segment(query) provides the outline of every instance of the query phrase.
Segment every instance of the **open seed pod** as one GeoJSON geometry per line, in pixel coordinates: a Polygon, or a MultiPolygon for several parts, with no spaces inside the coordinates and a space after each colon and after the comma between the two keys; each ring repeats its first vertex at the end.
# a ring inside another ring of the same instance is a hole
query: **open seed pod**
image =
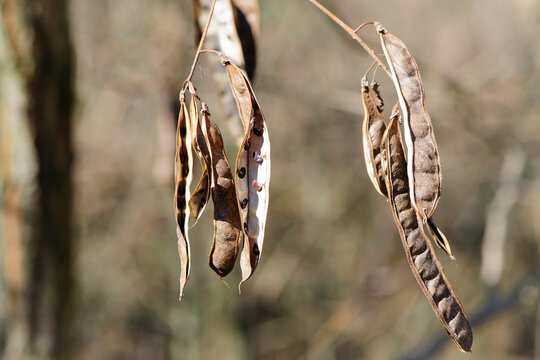
{"type": "Polygon", "coordinates": [[[382,136],[386,128],[386,122],[380,112],[370,91],[369,84],[365,76],[362,80],[362,102],[365,114],[362,129],[364,157],[368,174],[370,179],[374,186],[376,191],[385,197],[387,196],[385,183],[382,172],[380,147],[382,136]]]}
{"type": "Polygon", "coordinates": [[[236,161],[236,181],[240,212],[245,239],[244,246],[241,257],[242,280],[240,284],[248,279],[256,269],[262,253],[266,220],[268,209],[271,162],[270,155],[270,142],[268,132],[264,118],[258,102],[247,78],[243,72],[227,58],[223,58],[222,62],[226,68],[231,88],[236,100],[240,117],[244,127],[245,134],[236,161]]]}
{"type": "Polygon", "coordinates": [[[189,210],[192,217],[197,221],[202,214],[208,202],[210,193],[211,183],[211,157],[201,125],[197,108],[196,98],[192,95],[190,105],[190,113],[192,125],[190,129],[190,136],[193,147],[200,161],[202,170],[201,177],[188,203],[189,210]]]}
{"type": "Polygon", "coordinates": [[[190,266],[190,247],[188,233],[188,223],[189,219],[187,207],[187,203],[190,197],[190,186],[192,178],[192,170],[193,163],[191,149],[191,137],[186,135],[190,134],[190,120],[187,108],[185,104],[183,96],[181,96],[181,104],[178,121],[176,136],[175,173],[174,185],[175,189],[174,200],[174,209],[177,228],[178,250],[181,265],[180,278],[180,292],[179,299],[183,297],[184,288],[189,278],[190,266]]]}

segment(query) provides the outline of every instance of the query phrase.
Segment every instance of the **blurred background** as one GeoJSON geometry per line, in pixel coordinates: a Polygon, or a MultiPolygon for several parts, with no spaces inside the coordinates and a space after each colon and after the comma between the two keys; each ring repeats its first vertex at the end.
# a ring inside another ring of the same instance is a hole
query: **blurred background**
{"type": "MultiPolygon", "coordinates": [[[[361,145],[362,108],[359,82],[372,61],[354,40],[306,0],[260,1],[261,25],[254,87],[271,133],[273,168],[265,246],[259,267],[238,296],[239,266],[222,282],[206,265],[213,232],[211,204],[192,232],[192,270],[183,301],[178,301],[179,263],[176,246],[172,183],[175,122],[178,92],[189,71],[195,51],[192,1],[184,0],[75,0],[33,1],[2,0],[2,32],[0,36],[0,245],[2,281],[0,285],[0,354],[5,359],[361,359],[540,359],[539,259],[540,219],[540,2],[534,0],[406,1],[330,0],[322,2],[353,28],[365,21],[377,20],[406,43],[419,64],[442,161],[443,193],[434,219],[450,240],[457,263],[435,249],[474,329],[472,354],[462,355],[451,343],[411,274],[388,204],[373,188],[366,172],[361,145]],[[18,11],[22,2],[34,34],[26,36],[18,11]]],[[[193,80],[220,126],[220,111],[206,54],[193,80]]],[[[378,72],[388,115],[395,101],[391,82],[378,72]]],[[[379,49],[377,33],[370,26],[358,33],[375,49],[379,49]]],[[[236,149],[229,140],[228,159],[234,161],[236,149]]]]}

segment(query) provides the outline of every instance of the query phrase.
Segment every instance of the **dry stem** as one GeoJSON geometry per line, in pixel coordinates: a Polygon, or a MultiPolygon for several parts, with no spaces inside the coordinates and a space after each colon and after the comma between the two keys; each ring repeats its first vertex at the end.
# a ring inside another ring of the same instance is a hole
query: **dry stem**
{"type": "Polygon", "coordinates": [[[346,24],[344,22],[316,0],[308,0],[318,8],[335,22],[351,36],[355,40],[361,45],[364,49],[380,66],[386,73],[390,78],[392,78],[391,74],[387,68],[380,59],[375,53],[356,33],[356,31],[360,30],[363,26],[369,24],[373,24],[373,22],[366,22],[359,26],[356,30],[351,28],[346,24]]]}

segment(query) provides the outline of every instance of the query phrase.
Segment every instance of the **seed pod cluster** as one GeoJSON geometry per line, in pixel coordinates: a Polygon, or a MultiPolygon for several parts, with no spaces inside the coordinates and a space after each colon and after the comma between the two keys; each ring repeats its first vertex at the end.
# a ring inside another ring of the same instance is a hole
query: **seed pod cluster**
{"type": "Polygon", "coordinates": [[[449,257],[454,260],[448,240],[431,219],[441,195],[441,170],[438,150],[431,121],[425,107],[424,91],[417,64],[402,40],[386,31],[380,24],[376,24],[383,50],[397,94],[398,102],[392,112],[388,126],[381,114],[384,104],[377,84],[373,82],[370,88],[365,75],[362,81],[362,99],[365,115],[363,125],[363,146],[368,174],[377,191],[387,198],[412,272],[420,287],[449,336],[460,350],[467,352],[471,349],[473,336],[468,320],[463,309],[443,271],[442,266],[433,250],[432,242],[444,250],[449,257]],[[406,150],[405,154],[400,127],[402,117],[406,150]],[[371,92],[375,93],[375,101],[371,92]]]}
{"type": "Polygon", "coordinates": [[[177,220],[179,249],[181,263],[180,292],[181,298],[189,275],[190,257],[187,233],[190,214],[196,223],[204,211],[211,194],[214,207],[214,233],[209,258],[209,267],[221,277],[228,275],[234,268],[244,238],[244,243],[240,262],[242,277],[241,283],[247,280],[255,271],[262,252],[269,196],[270,168],[270,143],[267,127],[260,107],[247,77],[242,70],[227,57],[222,56],[221,60],[226,70],[230,87],[238,110],[241,127],[244,133],[243,140],[238,152],[234,174],[226,155],[224,141],[220,130],[210,114],[208,106],[200,100],[193,85],[188,82],[188,89],[192,94],[188,109],[184,100],[184,87],[181,93],[181,111],[178,124],[177,137],[177,153],[175,165],[175,212],[177,220]],[[192,174],[192,149],[200,160],[201,168],[201,176],[193,193],[189,192],[192,174]],[[201,103],[199,114],[197,101],[201,103]]]}

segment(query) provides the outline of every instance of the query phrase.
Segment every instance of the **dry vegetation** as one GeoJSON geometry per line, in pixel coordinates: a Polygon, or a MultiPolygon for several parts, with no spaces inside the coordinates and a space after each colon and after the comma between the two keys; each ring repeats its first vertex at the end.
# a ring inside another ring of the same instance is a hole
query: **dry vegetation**
{"type": "MultiPolygon", "coordinates": [[[[540,252],[540,125],[538,119],[540,99],[540,3],[532,0],[413,1],[324,1],[326,5],[353,27],[367,20],[378,20],[408,44],[422,72],[428,109],[436,132],[443,173],[443,193],[434,218],[450,241],[457,264],[440,255],[446,272],[471,321],[475,338],[472,354],[462,355],[451,345],[410,272],[388,206],[375,191],[366,173],[362,147],[362,121],[361,78],[373,61],[352,39],[307,1],[260,1],[262,20],[254,85],[272,140],[272,178],[264,257],[252,279],[243,285],[241,297],[210,272],[206,262],[213,235],[212,204],[190,232],[192,265],[189,285],[181,304],[178,300],[178,260],[175,225],[171,207],[176,115],[179,89],[195,53],[192,2],[187,0],[72,0],[71,17],[77,60],[78,104],[75,125],[75,235],[77,239],[78,308],[76,358],[85,360],[104,359],[375,359],[406,358],[430,345],[441,346],[434,359],[528,359],[540,357],[539,262],[540,252]],[[504,261],[501,276],[490,283],[480,272],[486,261],[481,247],[497,249],[499,245],[483,234],[499,233],[502,220],[504,261]],[[502,167],[506,158],[515,163],[524,160],[523,168],[502,167]],[[509,300],[508,306],[497,307],[497,299],[509,300]]],[[[222,121],[206,57],[193,76],[218,125],[222,121]]],[[[388,114],[396,101],[392,81],[379,76],[388,114]]],[[[376,31],[361,32],[364,39],[375,48],[379,41],[376,31]]],[[[242,278],[238,265],[226,280],[232,285],[242,278]]],[[[237,150],[234,145],[226,145],[230,161],[237,150]]],[[[222,127],[224,139],[231,135],[222,127]]]]}

